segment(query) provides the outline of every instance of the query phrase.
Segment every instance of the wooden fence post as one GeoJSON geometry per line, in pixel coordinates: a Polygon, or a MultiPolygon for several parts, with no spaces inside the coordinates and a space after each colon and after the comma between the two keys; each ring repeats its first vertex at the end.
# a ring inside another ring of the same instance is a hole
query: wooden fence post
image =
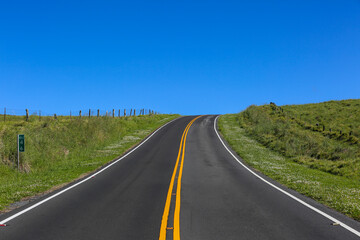
{"type": "Polygon", "coordinates": [[[132,114],[133,109],[130,110],[130,115],[129,116],[133,115],[132,114]]]}
{"type": "Polygon", "coordinates": [[[126,109],[124,109],[124,117],[126,117],[126,109]]]}
{"type": "Polygon", "coordinates": [[[112,112],[112,116],[114,119],[115,115],[115,110],[113,108],[112,112]]]}
{"type": "Polygon", "coordinates": [[[4,123],[6,120],[6,108],[4,108],[4,123]]]}
{"type": "Polygon", "coordinates": [[[136,116],[136,109],[134,109],[134,115],[132,116],[136,116]]]}
{"type": "Polygon", "coordinates": [[[82,111],[80,109],[79,114],[79,118],[81,118],[81,115],[82,111]]]}
{"type": "Polygon", "coordinates": [[[97,117],[101,116],[100,115],[100,110],[98,108],[97,113],[97,117]]]}
{"type": "Polygon", "coordinates": [[[91,116],[91,109],[89,109],[89,119],[91,116]]]}
{"type": "Polygon", "coordinates": [[[26,121],[30,120],[29,119],[29,113],[27,108],[26,110],[26,121]]]}
{"type": "Polygon", "coordinates": [[[54,119],[57,120],[57,116],[58,115],[54,114],[54,119]]]}
{"type": "Polygon", "coordinates": [[[118,116],[120,119],[120,108],[118,111],[118,116]]]}

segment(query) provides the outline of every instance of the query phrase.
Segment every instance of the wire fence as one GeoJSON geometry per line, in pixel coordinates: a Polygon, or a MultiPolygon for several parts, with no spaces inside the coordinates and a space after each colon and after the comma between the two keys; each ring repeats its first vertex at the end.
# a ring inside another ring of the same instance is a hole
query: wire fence
{"type": "Polygon", "coordinates": [[[23,120],[27,121],[37,119],[41,121],[42,118],[47,117],[47,118],[52,117],[56,119],[59,117],[75,118],[98,117],[126,117],[144,115],[155,115],[160,113],[151,109],[142,108],[142,109],[131,108],[113,109],[89,109],[73,110],[69,110],[68,113],[61,113],[61,114],[46,112],[41,110],[31,109],[15,109],[3,107],[0,113],[0,121],[10,121],[18,120],[22,121],[23,120]]]}

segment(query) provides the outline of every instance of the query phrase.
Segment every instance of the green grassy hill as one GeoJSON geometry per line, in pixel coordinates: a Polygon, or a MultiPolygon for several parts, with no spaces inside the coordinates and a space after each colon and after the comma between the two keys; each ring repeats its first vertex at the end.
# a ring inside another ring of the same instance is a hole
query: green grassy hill
{"type": "Polygon", "coordinates": [[[317,104],[295,105],[290,105],[279,107],[274,104],[259,106],[251,106],[243,112],[238,115],[239,122],[247,131],[253,137],[266,146],[286,156],[291,158],[295,161],[330,173],[343,176],[360,178],[360,100],[345,100],[341,101],[331,101],[317,104]]]}
{"type": "Polygon", "coordinates": [[[297,105],[287,105],[282,107],[287,115],[295,117],[302,122],[309,124],[307,125],[316,126],[317,123],[320,129],[325,131],[325,133],[329,132],[332,128],[332,132],[340,135],[340,130],[345,136],[350,133],[358,139],[360,138],[360,99],[356,99],[354,100],[331,101],[320,103],[315,104],[297,105]]]}
{"type": "Polygon", "coordinates": [[[143,116],[117,118],[107,117],[94,117],[72,118],[59,116],[56,120],[52,117],[42,117],[41,122],[37,116],[31,116],[27,123],[24,116],[7,116],[6,121],[0,121],[0,211],[11,203],[48,190],[54,187],[71,181],[98,168],[122,154],[128,149],[139,142],[146,136],[154,130],[169,121],[179,116],[177,115],[141,115],[143,116]],[[25,134],[25,152],[21,153],[20,172],[17,171],[16,163],[17,159],[17,134],[25,134]]]}

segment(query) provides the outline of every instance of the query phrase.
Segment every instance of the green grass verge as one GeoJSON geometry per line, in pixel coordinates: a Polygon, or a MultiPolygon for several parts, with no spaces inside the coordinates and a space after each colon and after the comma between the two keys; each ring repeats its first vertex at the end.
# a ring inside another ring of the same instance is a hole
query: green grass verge
{"type": "Polygon", "coordinates": [[[6,122],[0,122],[0,211],[4,209],[11,204],[27,197],[33,196],[74,180],[85,174],[93,171],[117,157],[139,142],[157,128],[169,121],[178,117],[180,115],[154,115],[150,116],[144,116],[115,118],[107,117],[78,118],[60,117],[56,120],[49,117],[43,117],[41,122],[38,118],[25,122],[23,117],[8,117],[6,122]],[[17,159],[16,144],[16,134],[25,134],[25,152],[21,154],[20,172],[18,172],[15,164],[17,159]]]}
{"type": "Polygon", "coordinates": [[[239,114],[231,114],[221,116],[218,123],[220,132],[233,149],[247,164],[284,185],[318,201],[357,220],[360,220],[360,182],[358,178],[352,178],[336,175],[316,169],[311,168],[307,165],[303,165],[293,161],[293,159],[271,149],[266,147],[247,132],[239,123],[239,114]]]}

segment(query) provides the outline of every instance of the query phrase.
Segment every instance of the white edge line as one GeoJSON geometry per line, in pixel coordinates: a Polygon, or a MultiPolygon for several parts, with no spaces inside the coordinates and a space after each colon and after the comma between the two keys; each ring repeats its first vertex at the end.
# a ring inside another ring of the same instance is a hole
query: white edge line
{"type": "Polygon", "coordinates": [[[339,225],[356,235],[360,237],[360,232],[352,228],[344,223],[333,217],[316,208],[309,204],[296,197],[282,189],[276,186],[263,178],[254,172],[243,163],[230,151],[221,138],[216,128],[217,119],[220,117],[218,115],[215,119],[214,124],[214,129],[218,137],[222,144],[225,148],[239,164],[241,164],[244,168],[267,184],[283,193],[291,198],[307,207],[334,222],[339,223],[339,225]]]}
{"type": "Polygon", "coordinates": [[[167,125],[180,118],[176,118],[162,126],[155,131],[142,142],[137,146],[126,154],[113,162],[105,167],[86,178],[79,182],[55,194],[31,206],[7,218],[1,221],[0,224],[4,224],[25,213],[35,208],[48,201],[77,186],[89,180],[93,177],[99,174],[115,164],[123,159],[133,152],[137,149],[152,137],[154,134],[167,125]]]}

